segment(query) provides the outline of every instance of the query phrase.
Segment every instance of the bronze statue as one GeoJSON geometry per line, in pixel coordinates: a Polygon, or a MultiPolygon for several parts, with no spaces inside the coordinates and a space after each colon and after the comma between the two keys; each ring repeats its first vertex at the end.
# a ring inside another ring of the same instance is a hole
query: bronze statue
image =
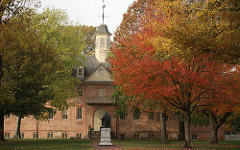
{"type": "Polygon", "coordinates": [[[108,113],[107,111],[106,111],[102,118],[102,128],[111,128],[111,117],[108,113]]]}

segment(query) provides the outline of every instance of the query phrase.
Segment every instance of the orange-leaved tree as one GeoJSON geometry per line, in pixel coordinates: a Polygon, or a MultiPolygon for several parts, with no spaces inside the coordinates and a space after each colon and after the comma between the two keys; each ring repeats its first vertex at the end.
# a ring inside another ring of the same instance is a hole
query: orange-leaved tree
{"type": "MultiPolygon", "coordinates": [[[[221,72],[221,76],[218,76],[218,78],[212,78],[211,81],[211,85],[215,88],[203,99],[211,99],[211,101],[205,101],[206,103],[202,105],[204,110],[203,111],[209,116],[210,130],[210,142],[211,144],[215,144],[219,143],[218,136],[218,129],[225,123],[229,116],[233,113],[237,113],[239,112],[239,108],[240,100],[239,102],[240,90],[240,83],[239,79],[240,75],[238,66],[233,66],[229,65],[228,67],[225,65],[221,65],[223,66],[218,66],[224,68],[225,72],[221,72]]],[[[218,68],[218,69],[223,70],[223,69],[218,68]]]]}
{"type": "Polygon", "coordinates": [[[222,67],[223,65],[215,62],[212,55],[201,54],[185,51],[182,47],[171,42],[171,36],[159,31],[163,31],[157,27],[166,26],[168,18],[165,17],[161,10],[157,9],[155,3],[150,3],[146,0],[143,2],[140,0],[132,6],[139,6],[136,4],[143,4],[140,11],[131,7],[124,19],[116,34],[115,42],[111,49],[112,53],[110,60],[116,84],[121,87],[122,91],[129,96],[135,96],[131,100],[133,104],[138,104],[138,107],[144,107],[143,103],[146,102],[156,101],[159,106],[162,107],[170,105],[184,114],[185,124],[185,147],[190,148],[190,125],[191,115],[199,105],[210,104],[214,101],[216,102],[220,99],[204,98],[210,94],[217,94],[217,92],[224,94],[224,88],[218,88],[223,86],[231,89],[231,85],[227,84],[223,84],[230,76],[223,74],[229,70],[229,66],[222,67]],[[131,20],[135,20],[137,22],[125,22],[130,19],[131,20]],[[182,55],[187,53],[187,56],[182,55]]]}

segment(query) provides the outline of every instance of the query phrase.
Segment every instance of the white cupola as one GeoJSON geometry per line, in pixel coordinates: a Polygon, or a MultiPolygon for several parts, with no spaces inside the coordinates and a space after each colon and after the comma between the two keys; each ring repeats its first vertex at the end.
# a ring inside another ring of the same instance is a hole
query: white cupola
{"type": "Polygon", "coordinates": [[[110,36],[112,35],[108,30],[108,29],[107,25],[103,24],[101,24],[98,28],[96,32],[96,41],[95,52],[95,56],[99,62],[106,62],[107,54],[109,52],[110,46],[110,36]]]}

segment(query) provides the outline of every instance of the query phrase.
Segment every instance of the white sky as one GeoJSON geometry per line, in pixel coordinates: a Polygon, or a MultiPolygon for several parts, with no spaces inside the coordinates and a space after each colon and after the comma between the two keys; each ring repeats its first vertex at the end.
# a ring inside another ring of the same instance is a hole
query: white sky
{"type": "MultiPolygon", "coordinates": [[[[102,12],[103,0],[40,0],[42,5],[42,8],[48,7],[53,8],[59,8],[67,11],[70,20],[76,22],[77,20],[80,24],[85,25],[99,26],[102,22],[102,12]]],[[[122,21],[123,15],[127,10],[128,8],[135,0],[105,0],[106,7],[104,11],[105,11],[105,19],[104,23],[108,26],[109,31],[113,34],[122,21]]]]}

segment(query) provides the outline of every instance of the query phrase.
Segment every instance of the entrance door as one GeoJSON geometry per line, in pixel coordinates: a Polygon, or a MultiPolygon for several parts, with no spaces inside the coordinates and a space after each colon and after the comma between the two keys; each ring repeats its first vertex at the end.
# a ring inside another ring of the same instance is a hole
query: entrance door
{"type": "Polygon", "coordinates": [[[94,118],[93,123],[94,131],[100,131],[100,127],[102,126],[102,122],[101,119],[106,111],[105,109],[101,108],[97,110],[96,110],[94,114],[94,118]]]}

